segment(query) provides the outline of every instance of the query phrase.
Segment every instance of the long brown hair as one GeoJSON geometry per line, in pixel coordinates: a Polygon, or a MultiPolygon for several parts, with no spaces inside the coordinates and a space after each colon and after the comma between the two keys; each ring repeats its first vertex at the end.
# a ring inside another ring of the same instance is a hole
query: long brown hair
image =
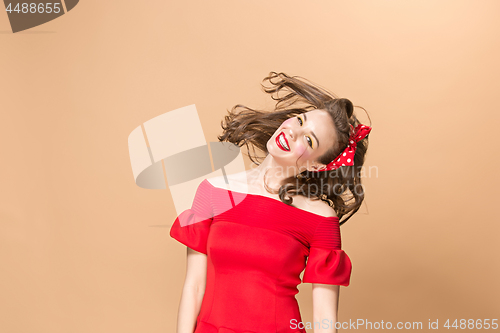
{"type": "MultiPolygon", "coordinates": [[[[277,101],[274,110],[270,112],[252,109],[240,104],[235,105],[228,113],[221,124],[224,132],[217,138],[221,141],[228,141],[240,147],[245,146],[248,151],[248,155],[252,162],[258,165],[262,159],[256,154],[255,147],[268,155],[266,144],[279,126],[287,119],[312,110],[318,109],[327,111],[333,121],[338,140],[325,154],[318,159],[319,163],[328,164],[347,147],[350,131],[350,125],[355,127],[360,123],[354,114],[354,107],[351,101],[345,98],[339,98],[329,91],[298,76],[289,76],[284,73],[271,72],[262,81],[268,81],[272,85],[268,87],[262,84],[263,91],[271,95],[272,99],[277,101]],[[286,92],[284,96],[279,97],[280,92],[286,92]]],[[[353,166],[344,166],[336,170],[316,172],[305,171],[298,175],[284,179],[278,191],[271,191],[265,183],[266,189],[272,193],[278,193],[281,201],[289,205],[293,203],[293,196],[302,195],[316,200],[320,199],[330,202],[340,220],[341,225],[358,211],[364,199],[364,190],[361,184],[360,172],[363,165],[368,146],[368,136],[357,143],[353,166]]]]}

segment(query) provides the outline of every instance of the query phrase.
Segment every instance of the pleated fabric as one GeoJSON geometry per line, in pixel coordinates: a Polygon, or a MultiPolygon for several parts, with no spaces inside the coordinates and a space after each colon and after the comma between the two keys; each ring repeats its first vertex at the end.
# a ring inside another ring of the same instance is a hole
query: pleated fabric
{"type": "Polygon", "coordinates": [[[207,255],[207,283],[195,333],[248,333],[307,332],[297,324],[302,322],[296,296],[300,282],[348,286],[352,269],[350,258],[341,248],[341,237],[338,217],[325,217],[290,206],[272,198],[259,195],[239,193],[215,187],[205,179],[198,187],[192,207],[179,215],[170,229],[170,236],[192,249],[207,255]],[[302,280],[299,275],[304,272],[302,280]]]}

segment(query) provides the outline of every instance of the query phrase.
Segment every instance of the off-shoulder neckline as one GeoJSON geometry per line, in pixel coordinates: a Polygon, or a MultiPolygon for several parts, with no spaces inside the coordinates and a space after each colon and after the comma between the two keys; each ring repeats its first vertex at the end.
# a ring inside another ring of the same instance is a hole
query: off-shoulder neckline
{"type": "Polygon", "coordinates": [[[327,219],[333,219],[338,221],[340,219],[336,216],[324,216],[319,214],[304,210],[294,206],[291,206],[279,200],[274,199],[270,197],[259,194],[247,193],[240,192],[219,187],[214,186],[211,182],[206,179],[205,178],[203,182],[207,182],[212,188],[223,190],[225,191],[239,194],[249,196],[256,198],[261,198],[271,200],[275,202],[279,205],[289,207],[289,209],[293,209],[299,212],[312,215],[318,218],[327,219]]]}

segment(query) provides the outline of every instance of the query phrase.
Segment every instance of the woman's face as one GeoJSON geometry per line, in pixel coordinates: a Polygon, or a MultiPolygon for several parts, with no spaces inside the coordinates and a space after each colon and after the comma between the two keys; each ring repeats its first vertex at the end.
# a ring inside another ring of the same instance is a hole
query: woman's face
{"type": "Polygon", "coordinates": [[[336,140],[336,133],[332,119],[326,111],[317,109],[298,115],[283,122],[267,143],[267,150],[273,157],[277,163],[286,168],[299,166],[299,170],[295,170],[294,174],[300,173],[306,169],[313,171],[325,165],[316,161],[331,148],[336,140]]]}

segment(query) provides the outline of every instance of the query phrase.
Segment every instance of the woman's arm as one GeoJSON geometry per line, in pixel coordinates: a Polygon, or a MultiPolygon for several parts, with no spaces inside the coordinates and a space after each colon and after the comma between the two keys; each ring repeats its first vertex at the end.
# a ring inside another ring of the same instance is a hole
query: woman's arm
{"type": "Polygon", "coordinates": [[[177,319],[177,328],[176,333],[193,333],[195,329],[196,321],[198,315],[200,311],[201,305],[205,290],[206,284],[207,256],[204,254],[187,247],[187,263],[186,276],[182,292],[177,319]]]}
{"type": "Polygon", "coordinates": [[[319,327],[315,324],[314,327],[314,333],[338,333],[334,326],[337,320],[339,293],[340,285],[333,285],[313,283],[312,286],[313,308],[313,323],[318,323],[319,323],[319,327]]]}

